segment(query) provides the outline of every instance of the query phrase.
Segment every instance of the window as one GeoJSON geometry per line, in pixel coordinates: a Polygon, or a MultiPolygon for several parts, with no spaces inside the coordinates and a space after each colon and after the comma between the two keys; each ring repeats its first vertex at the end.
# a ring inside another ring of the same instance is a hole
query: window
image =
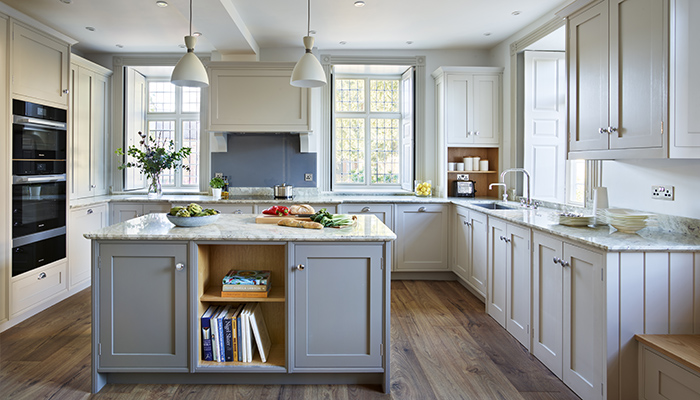
{"type": "Polygon", "coordinates": [[[334,76],[333,103],[333,160],[332,164],[333,190],[399,190],[403,188],[412,189],[405,182],[412,182],[413,134],[413,113],[406,108],[413,105],[412,88],[406,90],[412,83],[412,68],[402,78],[402,74],[386,75],[347,75],[339,74],[334,76]],[[406,151],[406,144],[410,144],[410,151],[406,151]]]}
{"type": "Polygon", "coordinates": [[[178,87],[167,81],[148,80],[148,108],[146,117],[149,136],[160,142],[173,140],[176,150],[185,147],[191,147],[191,155],[183,162],[190,170],[182,169],[165,171],[162,176],[163,188],[199,189],[199,177],[200,153],[199,149],[200,137],[199,111],[200,107],[200,88],[178,87]]]}

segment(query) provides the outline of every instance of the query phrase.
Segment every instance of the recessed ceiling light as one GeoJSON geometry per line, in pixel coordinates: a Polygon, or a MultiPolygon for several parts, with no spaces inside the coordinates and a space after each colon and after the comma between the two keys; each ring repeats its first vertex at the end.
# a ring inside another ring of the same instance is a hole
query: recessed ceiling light
{"type": "Polygon", "coordinates": [[[168,6],[168,3],[166,1],[160,0],[158,1],[156,1],[156,5],[159,7],[163,8],[168,6]]]}
{"type": "Polygon", "coordinates": [[[116,47],[121,48],[125,47],[121,44],[116,44],[116,47]]]}
{"type": "Polygon", "coordinates": [[[521,11],[516,11],[518,10],[514,11],[513,10],[512,15],[516,16],[521,14],[521,11]]]}
{"type": "Polygon", "coordinates": [[[93,32],[95,31],[95,28],[91,26],[88,26],[84,28],[87,30],[93,32]]]}
{"type": "Polygon", "coordinates": [[[406,44],[410,45],[414,43],[413,41],[406,41],[406,44]]]}
{"type": "Polygon", "coordinates": [[[365,2],[363,1],[355,1],[354,4],[354,6],[360,8],[365,6],[365,2]]]}
{"type": "Polygon", "coordinates": [[[61,1],[63,3],[67,4],[71,4],[72,0],[58,0],[61,1]]]}
{"type": "Polygon", "coordinates": [[[339,44],[341,45],[345,45],[348,43],[345,41],[340,41],[339,44]]]}
{"type": "Polygon", "coordinates": [[[179,47],[181,48],[185,48],[187,47],[183,44],[180,44],[179,47]]]}
{"type": "Polygon", "coordinates": [[[202,33],[197,31],[196,31],[192,33],[192,36],[196,36],[197,37],[202,36],[202,33]]]}
{"type": "Polygon", "coordinates": [[[493,33],[489,32],[486,32],[482,35],[487,36],[489,36],[493,33]]]}
{"type": "Polygon", "coordinates": [[[309,33],[311,35],[315,35],[317,32],[314,30],[310,30],[309,33]]]}

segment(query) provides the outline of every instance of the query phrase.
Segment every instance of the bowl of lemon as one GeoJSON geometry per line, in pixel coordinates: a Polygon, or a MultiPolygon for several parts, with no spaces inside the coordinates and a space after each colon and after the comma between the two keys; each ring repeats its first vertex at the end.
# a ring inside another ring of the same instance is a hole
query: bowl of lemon
{"type": "Polygon", "coordinates": [[[415,182],[414,188],[414,192],[416,196],[421,197],[430,197],[432,194],[432,185],[430,180],[425,181],[421,181],[417,180],[415,182]]]}

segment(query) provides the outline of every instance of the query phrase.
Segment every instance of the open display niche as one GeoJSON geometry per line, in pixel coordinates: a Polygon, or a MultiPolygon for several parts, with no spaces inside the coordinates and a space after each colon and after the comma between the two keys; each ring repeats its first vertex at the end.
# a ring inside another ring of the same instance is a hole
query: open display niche
{"type": "Polygon", "coordinates": [[[499,197],[499,190],[498,186],[489,191],[489,184],[498,182],[500,177],[498,169],[499,165],[499,148],[449,147],[447,155],[448,155],[447,162],[463,162],[463,157],[480,157],[480,160],[489,160],[489,171],[448,171],[447,176],[447,188],[448,196],[455,196],[453,182],[457,180],[457,174],[467,174],[471,180],[475,181],[476,197],[499,197]]]}
{"type": "Polygon", "coordinates": [[[199,244],[198,249],[198,278],[197,282],[198,300],[196,313],[197,337],[197,371],[232,371],[240,370],[260,372],[286,372],[286,352],[285,348],[286,338],[286,245],[246,244],[199,244]],[[201,316],[211,304],[229,304],[236,305],[259,301],[272,344],[267,362],[263,363],[257,350],[251,362],[223,362],[203,361],[201,351],[201,316]],[[230,269],[253,270],[271,270],[271,290],[267,298],[239,298],[221,297],[222,279],[230,269]]]}

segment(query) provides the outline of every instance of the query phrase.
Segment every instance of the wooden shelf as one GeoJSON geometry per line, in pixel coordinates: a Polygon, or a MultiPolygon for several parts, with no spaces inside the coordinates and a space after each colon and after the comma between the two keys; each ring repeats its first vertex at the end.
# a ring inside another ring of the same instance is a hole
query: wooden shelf
{"type": "Polygon", "coordinates": [[[268,297],[221,297],[221,286],[213,286],[206,289],[200,298],[200,302],[215,303],[223,303],[266,302],[285,302],[285,297],[284,288],[279,286],[273,286],[270,290],[268,297]]]}
{"type": "Polygon", "coordinates": [[[252,362],[225,362],[205,361],[199,360],[198,369],[215,370],[218,372],[227,369],[263,368],[276,369],[283,369],[286,373],[284,345],[273,343],[266,363],[261,362],[260,354],[256,350],[252,362]]]}

